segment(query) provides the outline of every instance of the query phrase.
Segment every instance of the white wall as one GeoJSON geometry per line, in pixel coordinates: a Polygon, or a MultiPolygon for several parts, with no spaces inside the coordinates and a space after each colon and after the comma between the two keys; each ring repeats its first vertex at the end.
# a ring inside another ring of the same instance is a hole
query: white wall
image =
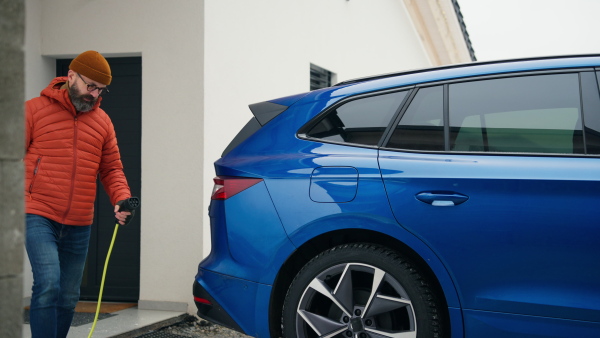
{"type": "MultiPolygon", "coordinates": [[[[309,91],[309,64],[313,63],[336,73],[339,80],[429,66],[430,62],[401,0],[107,0],[99,1],[77,0],[26,0],[27,10],[26,58],[26,98],[35,97],[54,75],[54,58],[72,57],[88,49],[97,50],[107,56],[142,56],[142,205],[140,303],[148,307],[179,309],[186,304],[189,312],[195,312],[190,289],[197,265],[210,249],[210,231],[207,211],[214,173],[213,163],[230,141],[251,116],[248,104],[309,91]]],[[[31,285],[24,285],[29,292],[31,285]]]]}
{"type": "MultiPolygon", "coordinates": [[[[206,2],[205,61],[205,138],[205,158],[204,195],[209,196],[212,188],[211,181],[215,174],[210,164],[218,159],[229,142],[252,116],[248,108],[249,104],[308,91],[310,76],[309,72],[310,62],[337,74],[337,80],[342,81],[354,78],[429,66],[430,62],[402,0],[220,0],[206,2]]],[[[210,247],[209,226],[205,226],[205,249],[210,247]]],[[[208,224],[207,214],[203,223],[208,224]]]]}

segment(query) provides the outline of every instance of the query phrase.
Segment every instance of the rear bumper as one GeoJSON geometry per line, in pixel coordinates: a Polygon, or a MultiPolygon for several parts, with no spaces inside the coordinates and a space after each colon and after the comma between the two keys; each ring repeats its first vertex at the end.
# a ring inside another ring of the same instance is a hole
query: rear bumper
{"type": "Polygon", "coordinates": [[[198,316],[205,319],[218,324],[243,333],[246,334],[242,329],[223,308],[202,286],[198,281],[194,281],[193,288],[194,301],[198,310],[197,312],[198,316]]]}
{"type": "Polygon", "coordinates": [[[193,289],[195,303],[198,310],[198,316],[205,319],[254,337],[270,337],[269,324],[269,301],[273,286],[254,282],[200,268],[195,278],[193,289]],[[204,300],[211,302],[207,305],[204,300]]]}

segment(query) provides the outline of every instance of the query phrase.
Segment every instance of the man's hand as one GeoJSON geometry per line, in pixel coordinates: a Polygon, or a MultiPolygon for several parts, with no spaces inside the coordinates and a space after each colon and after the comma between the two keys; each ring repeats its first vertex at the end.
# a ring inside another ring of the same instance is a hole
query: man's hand
{"type": "Polygon", "coordinates": [[[131,221],[135,214],[135,210],[131,210],[131,211],[127,210],[119,211],[121,207],[121,206],[125,200],[118,201],[114,208],[115,217],[119,224],[124,225],[126,225],[131,221]]]}

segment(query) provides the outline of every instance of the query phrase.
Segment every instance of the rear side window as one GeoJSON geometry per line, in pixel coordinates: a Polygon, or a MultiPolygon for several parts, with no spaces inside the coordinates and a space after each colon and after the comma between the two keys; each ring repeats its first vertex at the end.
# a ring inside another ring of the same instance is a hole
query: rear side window
{"type": "Polygon", "coordinates": [[[419,150],[440,151],[444,150],[444,132],[443,109],[443,86],[435,86],[437,87],[422,88],[418,91],[399,123],[396,127],[387,145],[389,147],[404,149],[419,150]]]}
{"type": "Polygon", "coordinates": [[[391,93],[357,99],[346,103],[329,112],[314,126],[306,133],[307,137],[329,141],[349,143],[374,146],[372,145],[377,145],[389,123],[399,108],[407,93],[407,91],[391,93]]]}
{"type": "Polygon", "coordinates": [[[581,105],[578,74],[556,74],[477,81],[449,85],[450,150],[459,151],[508,152],[555,153],[583,153],[582,125],[580,107],[581,105]]]}

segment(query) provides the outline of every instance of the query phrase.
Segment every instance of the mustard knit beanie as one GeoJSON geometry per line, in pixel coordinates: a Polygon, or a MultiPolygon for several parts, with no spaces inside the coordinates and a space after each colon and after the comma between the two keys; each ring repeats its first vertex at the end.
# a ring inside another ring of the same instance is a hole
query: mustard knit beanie
{"type": "Polygon", "coordinates": [[[109,85],[112,79],[110,67],[106,59],[99,53],[95,51],[86,51],[77,56],[70,64],[69,69],[74,71],[104,85],[109,85]]]}

